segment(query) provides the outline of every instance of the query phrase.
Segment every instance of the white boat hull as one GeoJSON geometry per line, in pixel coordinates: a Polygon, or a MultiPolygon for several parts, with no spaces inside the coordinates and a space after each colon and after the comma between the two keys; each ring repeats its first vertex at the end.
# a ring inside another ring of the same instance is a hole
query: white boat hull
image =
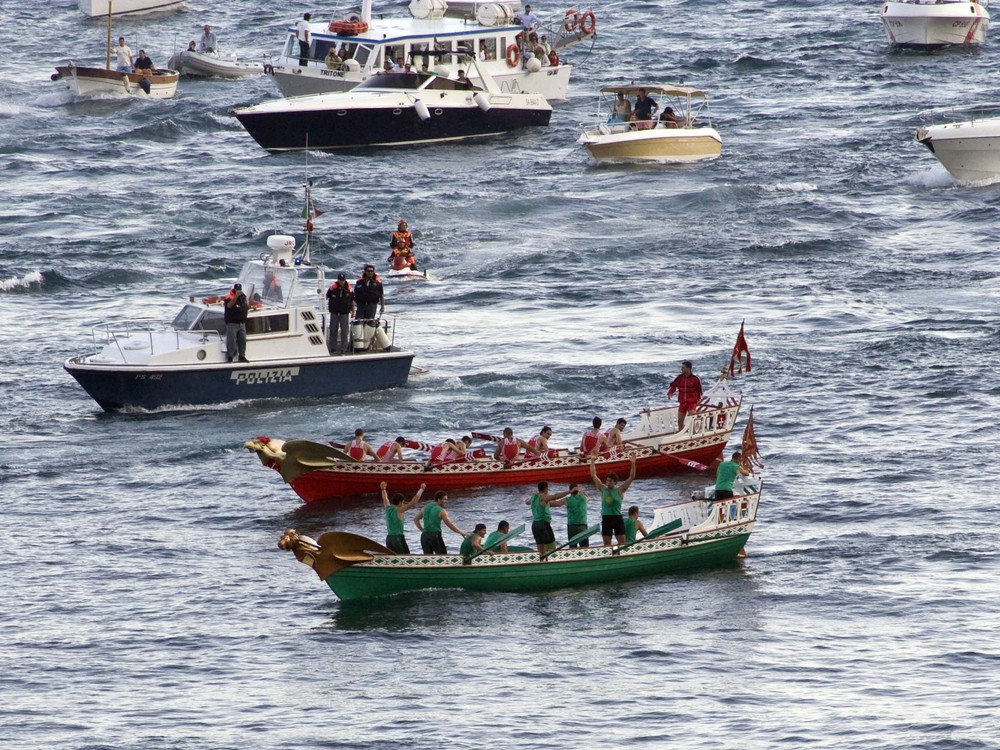
{"type": "Polygon", "coordinates": [[[667,129],[659,127],[647,130],[630,130],[627,124],[585,129],[579,140],[597,164],[636,163],[679,164],[715,159],[722,153],[722,138],[714,128],[707,127],[667,129]]]}
{"type": "MultiPolygon", "coordinates": [[[[111,11],[112,16],[132,14],[152,13],[180,9],[184,4],[185,0],[113,0],[111,11]]],[[[90,17],[107,17],[109,4],[107,0],[78,0],[78,5],[81,12],[90,17]]]]}
{"type": "Polygon", "coordinates": [[[66,66],[59,66],[53,80],[63,81],[74,96],[119,95],[163,99],[172,98],[176,93],[179,75],[176,71],[165,69],[158,69],[153,75],[146,77],[149,82],[149,92],[141,85],[144,78],[142,74],[127,73],[97,68],[78,66],[71,62],[66,66]]]}
{"type": "Polygon", "coordinates": [[[984,43],[990,20],[988,8],[976,2],[948,2],[933,4],[906,2],[885,2],[880,13],[889,41],[894,45],[906,47],[938,47],[948,45],[978,45],[984,43]]]}
{"type": "Polygon", "coordinates": [[[930,126],[918,129],[915,139],[927,147],[952,176],[961,181],[973,182],[1000,178],[1000,117],[930,126]]]}
{"type": "Polygon", "coordinates": [[[217,56],[188,51],[183,51],[171,57],[167,65],[185,75],[191,76],[212,77],[228,79],[240,79],[264,74],[264,66],[260,63],[254,63],[240,62],[234,59],[221,58],[217,56]]]}

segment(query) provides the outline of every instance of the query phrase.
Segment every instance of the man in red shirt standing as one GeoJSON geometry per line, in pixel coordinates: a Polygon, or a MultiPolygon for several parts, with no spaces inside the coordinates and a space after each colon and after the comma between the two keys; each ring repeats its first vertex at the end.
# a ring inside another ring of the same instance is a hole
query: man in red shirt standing
{"type": "Polygon", "coordinates": [[[694,411],[702,395],[702,387],[700,379],[692,373],[692,362],[684,361],[681,366],[681,374],[674,379],[668,389],[667,396],[669,400],[676,390],[678,397],[678,432],[683,428],[687,414],[694,411]]]}

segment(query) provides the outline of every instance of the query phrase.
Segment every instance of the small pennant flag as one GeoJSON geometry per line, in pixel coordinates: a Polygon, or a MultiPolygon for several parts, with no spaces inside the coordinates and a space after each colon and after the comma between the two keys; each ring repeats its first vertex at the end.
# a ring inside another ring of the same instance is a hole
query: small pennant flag
{"type": "Polygon", "coordinates": [[[737,362],[738,364],[738,373],[751,372],[751,358],[749,349],[744,334],[744,321],[741,326],[731,358],[729,369],[730,376],[734,376],[737,371],[737,362]],[[745,354],[745,364],[743,358],[745,354]]]}
{"type": "Polygon", "coordinates": [[[743,436],[741,450],[742,455],[741,460],[741,466],[754,474],[754,468],[764,468],[759,451],[754,428],[753,409],[751,409],[743,436]]]}

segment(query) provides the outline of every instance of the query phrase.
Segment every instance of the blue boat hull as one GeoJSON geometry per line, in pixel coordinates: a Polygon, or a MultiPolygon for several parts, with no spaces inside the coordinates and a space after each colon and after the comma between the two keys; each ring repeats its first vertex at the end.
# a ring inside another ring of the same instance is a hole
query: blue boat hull
{"type": "Polygon", "coordinates": [[[187,369],[164,367],[117,367],[83,364],[78,357],[67,361],[63,366],[103,409],[111,411],[126,408],[154,409],[171,406],[212,404],[251,399],[321,397],[396,387],[406,384],[414,355],[408,351],[383,354],[333,357],[315,361],[302,360],[287,364],[249,363],[205,366],[187,369]]]}

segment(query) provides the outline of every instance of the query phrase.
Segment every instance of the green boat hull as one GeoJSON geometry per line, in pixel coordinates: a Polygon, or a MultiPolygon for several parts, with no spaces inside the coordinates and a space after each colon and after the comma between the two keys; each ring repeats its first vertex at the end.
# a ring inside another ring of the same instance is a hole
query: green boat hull
{"type": "Polygon", "coordinates": [[[462,565],[460,556],[397,556],[344,568],[327,577],[326,582],[337,596],[344,601],[430,589],[460,589],[485,592],[534,592],[643,578],[668,573],[721,565],[735,560],[749,537],[752,523],[733,532],[695,540],[676,537],[640,543],[619,555],[612,554],[611,548],[571,549],[559,552],[542,563],[534,552],[479,557],[468,565],[462,565]]]}

